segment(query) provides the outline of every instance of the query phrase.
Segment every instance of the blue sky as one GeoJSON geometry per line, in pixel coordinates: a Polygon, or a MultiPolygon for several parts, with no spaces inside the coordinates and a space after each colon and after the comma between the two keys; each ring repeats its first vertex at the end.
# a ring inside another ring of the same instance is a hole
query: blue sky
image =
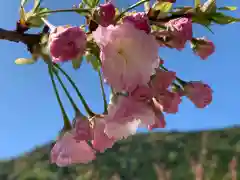
{"type": "MultiPolygon", "coordinates": [[[[0,159],[15,156],[34,147],[55,138],[59,130],[62,126],[62,119],[58,104],[55,98],[47,71],[47,67],[42,61],[30,66],[18,66],[13,63],[15,59],[21,57],[30,57],[24,45],[0,40],[1,61],[0,72],[0,81],[1,85],[0,94],[0,140],[1,144],[0,153],[0,159]]],[[[177,115],[166,115],[167,125],[166,130],[190,130],[210,128],[218,128],[236,124],[240,124],[239,113],[239,106],[240,98],[239,94],[240,84],[237,79],[240,77],[239,65],[240,66],[239,34],[240,24],[234,24],[226,26],[213,26],[214,35],[199,26],[194,26],[194,37],[206,36],[215,42],[216,46],[216,53],[210,57],[207,61],[203,61],[192,53],[189,44],[184,51],[180,52],[168,49],[161,49],[159,53],[164,60],[168,68],[177,72],[179,76],[185,80],[201,80],[211,85],[214,91],[214,99],[212,104],[206,109],[196,109],[190,101],[184,98],[177,115]]],[[[91,107],[98,112],[102,112],[102,99],[97,74],[91,70],[90,66],[84,63],[80,70],[76,71],[72,70],[71,65],[67,63],[63,66],[71,75],[76,82],[91,107]]],[[[19,3],[16,1],[5,1],[3,6],[0,7],[0,27],[7,29],[14,29],[16,20],[19,18],[18,9],[19,3]]],[[[80,25],[82,21],[78,14],[71,13],[51,15],[49,19],[55,25],[71,24],[80,25]]],[[[45,0],[44,5],[52,9],[71,8],[73,4],[78,4],[78,0],[59,1],[53,0],[45,0]]],[[[74,114],[69,103],[62,92],[61,94],[69,116],[71,119],[74,114]]],[[[126,6],[126,2],[130,3],[135,1],[116,0],[119,6],[126,6]]],[[[240,6],[240,2],[233,0],[229,0],[228,5],[240,6]]],[[[71,89],[73,97],[77,100],[78,105],[82,108],[78,99],[71,89]]],[[[239,9],[233,15],[240,16],[239,9]]],[[[190,2],[189,0],[181,2],[190,2]]]]}

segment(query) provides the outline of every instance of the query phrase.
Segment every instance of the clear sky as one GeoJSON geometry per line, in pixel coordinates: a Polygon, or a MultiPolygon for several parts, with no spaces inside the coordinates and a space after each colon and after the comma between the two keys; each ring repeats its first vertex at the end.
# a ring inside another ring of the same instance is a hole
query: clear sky
{"type": "MultiPolygon", "coordinates": [[[[46,142],[56,137],[57,133],[62,126],[62,120],[60,110],[53,92],[50,80],[47,71],[47,67],[43,62],[39,62],[33,65],[27,66],[18,66],[13,63],[15,59],[21,57],[30,57],[26,49],[22,44],[12,43],[0,40],[1,61],[0,72],[0,81],[1,85],[0,92],[0,158],[6,158],[17,155],[35,146],[46,142]]],[[[202,80],[211,85],[214,91],[214,99],[212,104],[206,109],[196,109],[190,101],[184,98],[177,115],[166,115],[167,125],[166,130],[189,130],[224,127],[236,124],[240,124],[239,107],[240,98],[239,93],[240,85],[239,81],[240,73],[239,69],[240,63],[239,32],[240,28],[240,24],[234,24],[226,26],[213,26],[214,35],[199,26],[194,26],[194,37],[206,36],[215,42],[216,46],[216,53],[207,60],[203,61],[192,53],[189,45],[181,53],[174,50],[166,49],[162,49],[158,52],[164,60],[168,68],[177,72],[179,76],[185,80],[202,80]]],[[[72,70],[70,64],[64,64],[64,68],[70,73],[91,106],[96,112],[101,112],[102,108],[102,97],[101,97],[97,74],[91,70],[90,66],[84,63],[82,67],[77,71],[72,70]]],[[[12,30],[15,28],[15,23],[19,18],[18,9],[19,5],[18,1],[4,1],[4,5],[0,6],[0,27],[12,30]]],[[[82,21],[78,14],[70,13],[51,15],[49,19],[55,25],[71,24],[80,25],[82,21]]],[[[56,0],[45,0],[44,5],[52,9],[71,8],[73,4],[79,3],[79,0],[58,1],[56,0]]],[[[63,97],[70,119],[74,115],[70,105],[66,98],[63,97]]],[[[115,0],[119,6],[123,7],[135,1],[119,0],[115,0]]],[[[240,2],[235,0],[228,0],[228,5],[240,6],[240,2]]],[[[234,14],[240,17],[240,12],[238,9],[234,14]]],[[[180,2],[189,2],[191,6],[191,1],[184,0],[180,2]]],[[[76,100],[78,100],[73,91],[71,91],[76,100]]]]}

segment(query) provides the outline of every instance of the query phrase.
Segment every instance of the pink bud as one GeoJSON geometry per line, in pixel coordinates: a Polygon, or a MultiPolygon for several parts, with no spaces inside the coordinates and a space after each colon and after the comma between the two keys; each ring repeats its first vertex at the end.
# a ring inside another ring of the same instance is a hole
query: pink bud
{"type": "Polygon", "coordinates": [[[161,69],[157,69],[156,72],[155,76],[151,81],[150,83],[152,88],[153,88],[156,93],[158,93],[162,91],[167,89],[172,83],[176,78],[176,72],[170,71],[167,72],[161,69]]]}
{"type": "Polygon", "coordinates": [[[167,90],[164,91],[158,94],[156,98],[162,106],[164,112],[169,113],[175,114],[177,113],[179,108],[179,104],[181,103],[181,98],[178,93],[174,93],[167,90]]]}
{"type": "Polygon", "coordinates": [[[209,85],[203,83],[199,81],[200,82],[195,81],[194,83],[193,81],[184,86],[184,90],[188,98],[194,103],[196,107],[201,108],[203,108],[210,104],[212,101],[212,90],[209,85]]]}
{"type": "Polygon", "coordinates": [[[69,60],[76,59],[80,57],[84,54],[86,47],[86,43],[87,41],[85,32],[80,28],[78,27],[73,27],[59,26],[52,32],[51,33],[49,37],[49,46],[51,57],[52,55],[53,62],[63,62],[69,60]]]}
{"type": "Polygon", "coordinates": [[[193,48],[194,53],[199,56],[203,60],[207,59],[208,57],[209,56],[214,53],[215,49],[215,47],[212,41],[210,41],[205,38],[196,38],[197,42],[193,48]]]}
{"type": "Polygon", "coordinates": [[[128,16],[124,17],[123,21],[127,21],[133,23],[136,28],[140,30],[144,30],[146,33],[150,33],[151,29],[150,25],[148,21],[148,18],[146,14],[142,12],[138,12],[140,13],[136,13],[130,16],[128,16]]]}
{"type": "Polygon", "coordinates": [[[115,6],[110,2],[103,4],[100,5],[100,22],[101,26],[105,27],[109,26],[109,25],[114,23],[114,20],[116,11],[115,10],[115,6]]]}
{"type": "Polygon", "coordinates": [[[75,126],[73,130],[74,138],[79,141],[86,140],[92,140],[93,136],[93,132],[91,127],[90,126],[90,122],[87,118],[81,117],[76,117],[76,122],[75,126]]]}

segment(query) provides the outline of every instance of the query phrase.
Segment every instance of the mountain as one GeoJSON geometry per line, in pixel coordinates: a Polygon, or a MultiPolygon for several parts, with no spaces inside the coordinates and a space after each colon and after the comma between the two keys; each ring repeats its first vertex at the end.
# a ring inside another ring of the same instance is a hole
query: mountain
{"type": "Polygon", "coordinates": [[[49,153],[53,142],[37,147],[32,151],[14,159],[6,161],[0,161],[0,180],[120,180],[195,180],[194,169],[198,163],[203,164],[205,180],[240,180],[240,165],[237,166],[235,170],[229,171],[229,164],[234,158],[240,162],[240,127],[233,128],[229,128],[216,130],[195,132],[188,132],[184,133],[180,132],[163,133],[157,132],[152,133],[138,134],[120,142],[115,144],[113,148],[98,156],[96,160],[89,164],[85,165],[75,165],[70,167],[60,168],[55,165],[49,163],[49,153]],[[238,177],[234,179],[231,174],[237,172],[238,177]]]}

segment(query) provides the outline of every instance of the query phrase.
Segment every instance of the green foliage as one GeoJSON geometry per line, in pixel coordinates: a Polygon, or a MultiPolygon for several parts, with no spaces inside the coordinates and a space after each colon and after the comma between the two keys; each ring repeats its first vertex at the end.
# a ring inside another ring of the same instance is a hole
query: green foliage
{"type": "Polygon", "coordinates": [[[100,62],[96,56],[92,54],[87,54],[86,57],[87,62],[90,63],[91,63],[91,64],[93,68],[93,69],[97,71],[100,67],[100,62]]]}
{"type": "Polygon", "coordinates": [[[31,27],[40,27],[44,24],[42,20],[41,19],[41,18],[45,18],[48,14],[46,13],[50,10],[47,8],[38,8],[32,12],[31,10],[30,12],[26,14],[26,22],[30,24],[28,25],[31,27]]]}
{"type": "MultiPolygon", "coordinates": [[[[195,176],[192,172],[192,167],[190,164],[190,159],[204,159],[204,164],[205,177],[210,180],[223,180],[223,178],[229,176],[228,171],[228,165],[233,156],[236,156],[238,161],[240,160],[239,151],[236,146],[239,146],[239,128],[228,128],[230,129],[212,131],[181,133],[176,132],[168,133],[160,133],[140,134],[133,136],[114,145],[112,149],[108,149],[105,153],[98,155],[96,160],[86,165],[75,165],[70,167],[60,168],[55,165],[49,163],[49,158],[50,150],[52,145],[50,144],[37,148],[31,152],[12,160],[0,162],[0,179],[7,180],[94,180],[110,180],[113,175],[117,175],[123,180],[156,180],[167,174],[170,175],[170,180],[194,180],[195,176]],[[207,133],[208,136],[206,144],[202,144],[203,135],[207,133]],[[203,145],[205,146],[207,154],[201,155],[203,145]]],[[[237,170],[240,174],[240,165],[237,170]]]]}
{"type": "Polygon", "coordinates": [[[79,57],[81,58],[75,59],[72,60],[72,65],[75,70],[79,69],[81,66],[83,59],[83,57],[79,57]]]}
{"type": "Polygon", "coordinates": [[[216,4],[216,0],[209,0],[205,2],[201,8],[201,11],[205,13],[217,12],[216,11],[217,7],[216,4]]]}
{"type": "Polygon", "coordinates": [[[23,0],[21,1],[20,10],[20,22],[23,24],[28,24],[29,27],[36,27],[36,28],[40,27],[44,24],[41,18],[46,18],[48,14],[49,9],[48,8],[44,8],[40,6],[42,0],[34,0],[34,4],[32,9],[28,12],[25,12],[24,6],[25,6],[28,1],[29,0],[23,0]]]}
{"type": "Polygon", "coordinates": [[[194,6],[196,9],[199,5],[200,7],[201,1],[201,0],[194,0],[194,6]]]}
{"type": "Polygon", "coordinates": [[[219,12],[215,13],[214,12],[211,16],[212,20],[216,23],[222,25],[233,23],[238,22],[240,22],[240,18],[235,18],[224,14],[219,12]]]}
{"type": "Polygon", "coordinates": [[[172,8],[172,6],[173,4],[169,2],[157,2],[159,3],[155,3],[152,8],[155,10],[160,10],[162,12],[169,12],[172,8]]]}
{"type": "Polygon", "coordinates": [[[235,6],[224,6],[226,7],[221,7],[217,9],[220,10],[224,10],[229,11],[233,11],[237,10],[237,7],[235,6]]]}
{"type": "Polygon", "coordinates": [[[100,0],[83,0],[81,1],[85,4],[90,8],[94,8],[99,4],[100,0]]]}

